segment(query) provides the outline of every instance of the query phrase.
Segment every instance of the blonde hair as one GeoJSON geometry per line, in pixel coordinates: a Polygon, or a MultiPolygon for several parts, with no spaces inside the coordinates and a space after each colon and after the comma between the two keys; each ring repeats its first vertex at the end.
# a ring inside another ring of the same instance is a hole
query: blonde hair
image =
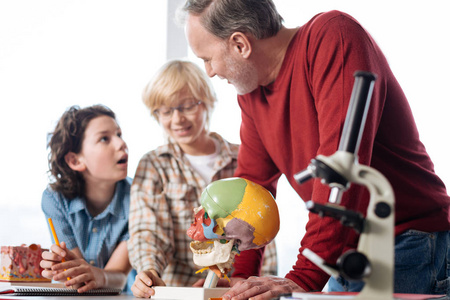
{"type": "Polygon", "coordinates": [[[151,81],[147,84],[143,91],[142,96],[144,104],[148,107],[153,117],[159,122],[158,117],[155,111],[163,105],[169,106],[176,98],[178,94],[186,89],[192,94],[194,98],[203,102],[207,113],[206,125],[209,125],[210,117],[214,108],[215,103],[217,100],[211,81],[204,71],[192,62],[180,60],[171,60],[164,64],[155,75],[151,81]]]}

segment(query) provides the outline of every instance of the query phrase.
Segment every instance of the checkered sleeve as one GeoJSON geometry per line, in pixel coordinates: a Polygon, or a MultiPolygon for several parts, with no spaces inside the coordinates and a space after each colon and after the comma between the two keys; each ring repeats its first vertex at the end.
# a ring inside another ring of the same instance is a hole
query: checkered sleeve
{"type": "Polygon", "coordinates": [[[173,250],[174,231],[170,213],[170,208],[165,198],[163,188],[163,182],[161,177],[155,164],[158,160],[157,156],[152,156],[152,151],[143,157],[138,165],[131,189],[129,228],[130,238],[127,243],[128,247],[130,261],[132,265],[138,272],[146,270],[153,269],[161,274],[173,256],[174,248],[173,250]]]}
{"type": "Polygon", "coordinates": [[[278,275],[277,252],[275,241],[274,239],[272,242],[265,246],[264,256],[261,271],[261,276],[267,276],[271,275],[276,276],[278,275]]]}

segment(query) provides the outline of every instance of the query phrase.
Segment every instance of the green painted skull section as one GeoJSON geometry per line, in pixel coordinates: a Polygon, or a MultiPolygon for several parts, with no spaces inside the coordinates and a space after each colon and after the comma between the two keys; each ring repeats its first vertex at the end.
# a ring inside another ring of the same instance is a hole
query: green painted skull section
{"type": "Polygon", "coordinates": [[[245,180],[241,178],[230,178],[222,180],[220,184],[210,184],[203,192],[200,200],[202,206],[212,219],[225,218],[238,208],[239,204],[242,202],[247,184],[245,180]]]}

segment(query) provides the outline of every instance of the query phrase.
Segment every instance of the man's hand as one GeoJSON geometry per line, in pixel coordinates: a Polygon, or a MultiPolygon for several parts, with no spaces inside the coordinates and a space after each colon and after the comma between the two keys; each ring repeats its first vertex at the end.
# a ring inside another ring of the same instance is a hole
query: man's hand
{"type": "Polygon", "coordinates": [[[155,270],[149,270],[147,271],[142,271],[136,275],[135,280],[131,288],[132,293],[135,297],[144,298],[149,298],[154,295],[155,291],[150,287],[155,286],[165,286],[165,284],[158,274],[155,270]]]}
{"type": "Polygon", "coordinates": [[[285,293],[300,292],[305,292],[302,288],[289,279],[272,276],[265,277],[251,277],[246,280],[242,280],[235,283],[232,282],[232,288],[222,296],[223,299],[240,300],[248,299],[255,300],[266,300],[271,299],[285,293]]]}

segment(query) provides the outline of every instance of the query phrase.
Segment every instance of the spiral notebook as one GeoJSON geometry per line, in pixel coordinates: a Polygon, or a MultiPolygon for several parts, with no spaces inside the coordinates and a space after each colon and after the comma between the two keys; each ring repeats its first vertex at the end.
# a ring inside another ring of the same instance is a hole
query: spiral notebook
{"type": "Polygon", "coordinates": [[[89,291],[82,293],[78,293],[76,289],[73,289],[61,287],[35,286],[31,286],[28,284],[22,286],[19,284],[15,284],[8,286],[0,283],[0,295],[4,295],[29,296],[97,296],[104,296],[117,295],[121,294],[122,290],[120,289],[105,288],[89,290],[89,291]]]}

